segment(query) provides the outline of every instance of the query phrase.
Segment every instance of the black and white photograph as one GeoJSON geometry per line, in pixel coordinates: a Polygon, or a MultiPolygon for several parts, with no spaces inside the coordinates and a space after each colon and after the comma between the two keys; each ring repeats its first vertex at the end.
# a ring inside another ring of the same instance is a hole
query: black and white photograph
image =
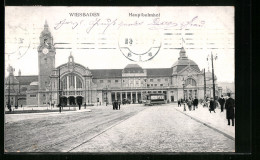
{"type": "Polygon", "coordinates": [[[4,134],[4,153],[30,152],[43,153],[50,152],[57,153],[144,153],[189,153],[202,152],[235,153],[235,133],[236,123],[235,90],[235,24],[235,8],[231,6],[179,6],[174,7],[158,6],[114,7],[38,6],[5,6],[5,37],[4,105],[5,111],[4,134]]]}

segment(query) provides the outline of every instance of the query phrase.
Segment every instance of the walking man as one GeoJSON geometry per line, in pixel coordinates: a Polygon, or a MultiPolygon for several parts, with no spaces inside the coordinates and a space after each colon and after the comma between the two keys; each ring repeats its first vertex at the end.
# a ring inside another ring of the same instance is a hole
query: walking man
{"type": "Polygon", "coordinates": [[[192,105],[192,101],[191,97],[190,97],[187,103],[189,109],[191,112],[192,105]]]}
{"type": "Polygon", "coordinates": [[[223,112],[224,108],[225,100],[222,94],[221,97],[219,100],[219,101],[221,108],[221,112],[223,112]]]}
{"type": "Polygon", "coordinates": [[[211,111],[215,111],[213,112],[216,113],[215,110],[215,104],[213,98],[211,98],[209,106],[209,110],[211,114],[211,111]]]}
{"type": "Polygon", "coordinates": [[[81,110],[81,103],[78,103],[79,107],[79,110],[81,110]]]}
{"type": "Polygon", "coordinates": [[[178,108],[180,106],[181,108],[181,102],[182,101],[178,100],[178,108]]]}
{"type": "Polygon", "coordinates": [[[120,105],[121,101],[118,101],[118,108],[120,111],[120,105]]]}
{"type": "Polygon", "coordinates": [[[228,121],[228,125],[230,125],[230,120],[232,120],[232,126],[234,126],[234,121],[235,115],[234,111],[235,105],[235,101],[232,97],[231,99],[230,93],[227,94],[229,98],[226,100],[225,108],[226,110],[226,117],[228,121]]]}
{"type": "Polygon", "coordinates": [[[193,101],[193,108],[194,106],[193,110],[195,110],[195,108],[198,108],[198,100],[196,96],[195,99],[193,101]]]}
{"type": "Polygon", "coordinates": [[[113,109],[114,111],[116,107],[114,106],[116,105],[115,100],[112,104],[113,105],[113,109]]]}

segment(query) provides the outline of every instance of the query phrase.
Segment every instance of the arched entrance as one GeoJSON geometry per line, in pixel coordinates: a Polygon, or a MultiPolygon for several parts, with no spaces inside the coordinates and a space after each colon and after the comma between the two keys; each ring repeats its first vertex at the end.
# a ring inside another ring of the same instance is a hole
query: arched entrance
{"type": "Polygon", "coordinates": [[[82,96],[77,96],[76,99],[77,105],[81,104],[82,106],[83,98],[82,96]]]}
{"type": "Polygon", "coordinates": [[[67,104],[67,97],[61,97],[60,99],[60,103],[62,106],[66,106],[67,104]]]}
{"type": "Polygon", "coordinates": [[[75,97],[71,96],[67,98],[69,98],[69,105],[76,105],[75,101],[75,97]]]}

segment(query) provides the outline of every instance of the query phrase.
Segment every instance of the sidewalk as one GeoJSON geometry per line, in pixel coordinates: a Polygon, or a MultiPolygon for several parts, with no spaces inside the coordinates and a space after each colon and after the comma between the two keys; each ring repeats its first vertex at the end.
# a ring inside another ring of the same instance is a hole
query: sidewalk
{"type": "Polygon", "coordinates": [[[189,111],[187,104],[186,107],[186,111],[184,111],[183,103],[181,107],[178,107],[177,104],[174,104],[176,110],[181,112],[186,115],[201,123],[231,138],[231,139],[235,139],[235,126],[230,125],[230,126],[226,124],[228,123],[226,117],[226,112],[225,108],[223,112],[221,112],[220,108],[216,108],[215,111],[217,113],[211,112],[210,114],[209,109],[209,108],[203,106],[199,104],[195,111],[193,110],[189,111]]]}
{"type": "Polygon", "coordinates": [[[21,111],[32,110],[32,109],[35,111],[42,111],[46,110],[46,112],[34,113],[23,113],[5,114],[5,123],[10,123],[24,120],[38,118],[42,117],[55,116],[61,115],[70,114],[81,112],[91,112],[90,106],[85,109],[83,106],[80,111],[79,109],[75,107],[75,108],[67,108],[62,110],[60,114],[59,109],[60,108],[52,108],[52,110],[49,107],[49,111],[48,112],[46,108],[47,107],[27,107],[29,108],[24,107],[24,110],[23,109],[23,108],[13,110],[15,111],[14,112],[21,111]],[[51,111],[50,113],[50,109],[51,111]]]}

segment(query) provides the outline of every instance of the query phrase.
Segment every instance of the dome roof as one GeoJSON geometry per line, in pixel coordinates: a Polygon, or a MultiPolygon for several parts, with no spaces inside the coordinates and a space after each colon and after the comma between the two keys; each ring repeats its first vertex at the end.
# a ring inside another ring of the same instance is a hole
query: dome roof
{"type": "Polygon", "coordinates": [[[123,72],[128,73],[126,72],[133,73],[143,73],[144,72],[142,68],[142,67],[137,64],[128,64],[123,70],[123,72]]]}
{"type": "Polygon", "coordinates": [[[197,70],[200,70],[197,64],[192,60],[188,59],[187,55],[186,57],[186,52],[184,48],[182,47],[179,54],[180,54],[180,58],[179,56],[178,61],[175,62],[172,66],[172,67],[174,71],[174,72],[178,72],[182,70],[184,68],[188,66],[189,66],[197,70]]]}
{"type": "Polygon", "coordinates": [[[182,65],[188,66],[186,65],[194,66],[198,66],[193,60],[187,59],[179,59],[179,60],[175,62],[172,66],[172,67],[182,65]]]}

